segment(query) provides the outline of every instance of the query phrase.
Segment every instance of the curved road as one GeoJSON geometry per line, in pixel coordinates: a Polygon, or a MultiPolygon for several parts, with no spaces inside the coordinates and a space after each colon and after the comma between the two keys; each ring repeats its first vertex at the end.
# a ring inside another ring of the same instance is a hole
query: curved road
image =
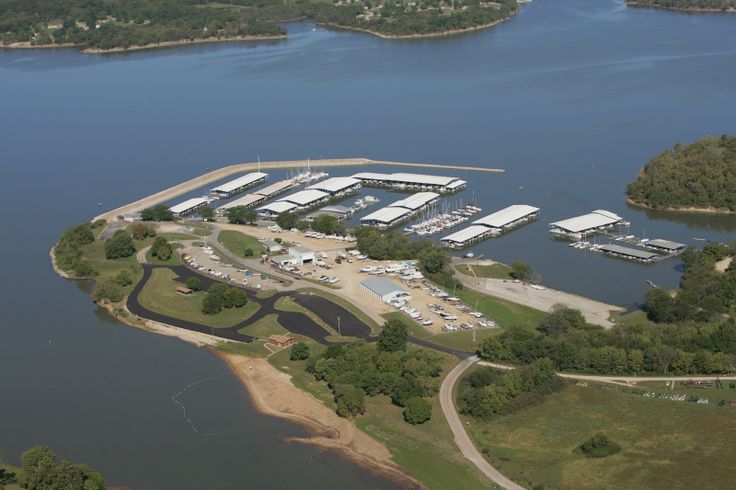
{"type": "Polygon", "coordinates": [[[467,369],[479,361],[478,356],[472,356],[464,359],[450,371],[441,384],[439,396],[442,411],[453,433],[456,444],[465,458],[470,461],[493,482],[506,489],[517,490],[524,490],[524,488],[507,478],[491,465],[477,449],[467,433],[457,412],[454,400],[454,385],[467,369]]]}

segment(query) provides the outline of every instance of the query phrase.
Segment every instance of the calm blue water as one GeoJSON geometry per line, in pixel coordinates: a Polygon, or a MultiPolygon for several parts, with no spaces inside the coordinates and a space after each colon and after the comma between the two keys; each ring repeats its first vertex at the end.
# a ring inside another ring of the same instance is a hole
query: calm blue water
{"type": "MultiPolygon", "coordinates": [[[[402,161],[473,164],[507,168],[503,175],[447,173],[471,180],[469,190],[452,199],[470,200],[473,191],[486,213],[518,201],[542,207],[541,221],[477,247],[473,251],[504,261],[528,259],[547,284],[623,305],[638,301],[648,278],[666,287],[677,284],[679,273],[676,259],[648,267],[575,250],[548,238],[546,223],[603,207],[630,218],[633,232],[697,244],[692,237],[733,240],[736,218],[668,215],[627,208],[624,188],[648,158],[676,142],[736,131],[736,16],[714,14],[691,15],[626,8],[620,0],[536,0],[518,16],[492,30],[443,40],[390,42],[365,35],[317,30],[306,24],[289,25],[289,40],[262,44],[217,44],[113,55],[85,55],[73,50],[0,51],[0,198],[7,228],[0,245],[6,281],[0,300],[2,341],[0,345],[0,445],[11,459],[35,442],[53,445],[63,457],[82,460],[103,471],[111,482],[141,488],[264,487],[307,487],[317,473],[324,487],[385,485],[330,453],[279,441],[302,431],[295,426],[255,414],[238,384],[218,359],[189,345],[117,325],[98,315],[83,291],[52,275],[47,252],[62,229],[96,215],[99,200],[110,208],[204,172],[206,168],[244,161],[356,156],[402,161]],[[183,395],[204,431],[234,434],[209,438],[194,432],[170,397],[192,382],[216,376],[183,395]],[[288,459],[291,473],[269,471],[288,459]]],[[[333,176],[353,172],[332,169],[333,176]]]]}

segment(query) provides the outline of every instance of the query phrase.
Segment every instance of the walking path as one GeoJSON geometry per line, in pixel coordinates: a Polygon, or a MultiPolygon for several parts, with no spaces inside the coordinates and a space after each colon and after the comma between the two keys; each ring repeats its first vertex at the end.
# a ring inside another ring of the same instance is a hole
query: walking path
{"type": "MultiPolygon", "coordinates": [[[[236,164],[220,168],[171,187],[97,216],[93,220],[103,219],[111,221],[126,213],[137,212],[141,210],[164,202],[186,193],[194,191],[234,174],[238,173],[269,169],[306,168],[309,162],[305,160],[288,161],[256,162],[236,164]]],[[[407,163],[383,161],[376,161],[365,158],[347,158],[345,159],[330,159],[310,160],[309,164],[315,167],[372,166],[382,165],[420,167],[455,170],[489,172],[504,172],[504,169],[483,167],[452,165],[416,163],[407,163]]]]}

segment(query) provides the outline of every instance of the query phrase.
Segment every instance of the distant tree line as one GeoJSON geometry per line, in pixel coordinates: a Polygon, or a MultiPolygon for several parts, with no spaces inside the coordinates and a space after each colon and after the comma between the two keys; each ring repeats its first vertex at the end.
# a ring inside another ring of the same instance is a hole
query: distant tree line
{"type": "Polygon", "coordinates": [[[736,211],[736,136],[723,135],[719,138],[708,137],[687,145],[678,144],[671,150],[666,150],[650,160],[644,167],[637,179],[628,186],[628,194],[631,200],[637,203],[654,208],[712,208],[736,211]]]}
{"type": "Polygon", "coordinates": [[[365,412],[365,396],[388,395],[394,404],[404,408],[404,419],[411,424],[423,423],[431,418],[431,404],[425,399],[436,394],[439,389],[439,377],[442,372],[442,358],[440,354],[424,349],[406,349],[407,326],[399,320],[391,320],[385,324],[377,344],[371,344],[361,341],[344,345],[332,344],[319,356],[310,358],[306,367],[318,380],[325,381],[333,392],[339,415],[344,417],[360,415],[365,412]]]}
{"type": "Polygon", "coordinates": [[[458,386],[458,392],[457,399],[461,413],[483,418],[508,414],[540,402],[545,395],[558,390],[565,386],[564,380],[555,374],[554,364],[548,359],[542,358],[534,361],[527,366],[521,367],[512,371],[503,371],[487,367],[478,368],[462,378],[458,386]]]}
{"type": "Polygon", "coordinates": [[[515,0],[501,0],[497,2],[481,2],[477,0],[459,0],[451,1],[425,0],[409,3],[393,0],[361,0],[331,3],[314,0],[37,0],[0,0],[0,39],[3,43],[28,42],[35,44],[54,44],[71,43],[79,46],[106,49],[173,41],[244,36],[274,36],[287,34],[278,23],[288,20],[308,18],[320,23],[351,28],[365,29],[386,35],[433,34],[485,25],[507,18],[519,10],[515,0]]]}
{"type": "Polygon", "coordinates": [[[627,3],[639,7],[653,7],[677,10],[723,10],[736,9],[736,0],[627,0],[627,3]]]}
{"type": "Polygon", "coordinates": [[[543,358],[549,358],[557,371],[581,372],[597,374],[662,374],[683,375],[700,373],[707,374],[729,373],[736,369],[736,320],[730,319],[721,323],[650,324],[646,323],[628,326],[618,325],[608,329],[586,324],[579,311],[564,307],[558,307],[541,322],[535,331],[518,327],[509,327],[496,336],[483,339],[480,345],[479,354],[485,360],[528,364],[543,358]]]}

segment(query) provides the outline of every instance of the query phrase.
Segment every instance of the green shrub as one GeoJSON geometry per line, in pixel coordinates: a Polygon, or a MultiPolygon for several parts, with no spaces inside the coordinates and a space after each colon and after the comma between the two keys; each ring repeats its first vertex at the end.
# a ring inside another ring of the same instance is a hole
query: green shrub
{"type": "Polygon", "coordinates": [[[310,358],[310,349],[308,345],[304,342],[300,342],[293,345],[290,350],[290,360],[294,361],[299,360],[304,360],[310,358]]]}
{"type": "Polygon", "coordinates": [[[608,438],[604,433],[598,433],[590,439],[586,441],[573,451],[576,453],[584,455],[589,458],[598,458],[605,457],[621,452],[621,446],[608,438]]]}
{"type": "Polygon", "coordinates": [[[432,412],[431,405],[426,399],[415,397],[408,400],[405,408],[403,412],[405,421],[413,425],[420,424],[430,420],[432,412]]]}

